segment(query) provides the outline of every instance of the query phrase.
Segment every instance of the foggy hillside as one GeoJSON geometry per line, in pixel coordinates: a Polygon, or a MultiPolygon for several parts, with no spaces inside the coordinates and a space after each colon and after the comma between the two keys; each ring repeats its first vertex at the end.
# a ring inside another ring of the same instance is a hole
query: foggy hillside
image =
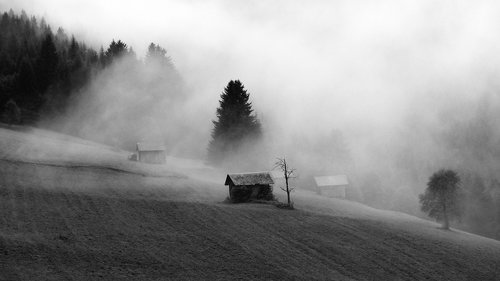
{"type": "MultiPolygon", "coordinates": [[[[118,57],[109,62],[66,102],[63,114],[41,119],[38,125],[130,150],[141,140],[160,140],[166,143],[169,154],[203,160],[206,156],[217,101],[225,84],[229,79],[240,78],[248,90],[256,113],[262,124],[264,141],[246,153],[259,160],[251,167],[243,159],[230,165],[235,170],[270,170],[276,157],[287,156],[299,173],[298,188],[311,188],[313,176],[329,174],[348,174],[353,187],[349,198],[377,207],[397,210],[419,215],[418,194],[422,193],[431,174],[441,167],[457,169],[466,178],[479,178],[486,185],[477,189],[474,183],[463,184],[468,193],[481,192],[488,207],[475,208],[479,201],[473,198],[467,202],[473,217],[480,217],[485,222],[474,226],[475,231],[491,237],[499,237],[498,158],[498,90],[495,49],[498,41],[488,27],[497,25],[496,18],[491,17],[487,5],[471,7],[462,4],[450,9],[444,4],[431,7],[430,2],[415,3],[412,9],[400,9],[398,13],[391,13],[399,4],[377,7],[342,3],[306,5],[303,10],[283,3],[267,7],[268,12],[253,18],[264,7],[249,5],[247,11],[236,5],[185,3],[173,1],[169,5],[182,11],[186,9],[195,14],[212,9],[219,20],[203,26],[175,16],[161,16],[166,21],[153,24],[147,18],[134,28],[148,30],[146,38],[140,30],[134,38],[119,25],[108,31],[103,16],[118,18],[131,12],[126,4],[119,14],[98,9],[91,22],[71,20],[56,13],[46,15],[46,20],[54,26],[62,23],[79,38],[86,38],[95,49],[104,46],[105,53],[109,41],[117,37],[124,40],[130,56],[118,57]],[[154,57],[148,57],[150,41],[159,42],[166,52],[154,57]],[[174,23],[187,24],[192,36],[180,36],[174,23]],[[97,23],[103,33],[95,38],[85,31],[97,23]],[[243,15],[232,29],[222,23],[232,21],[237,14],[243,15]],[[228,41],[219,37],[224,32],[231,38],[241,38],[249,48],[238,40],[228,41]],[[269,16],[282,6],[288,11],[275,17],[269,16]],[[298,14],[302,20],[300,25],[290,17],[298,14]],[[337,15],[334,20],[326,16],[328,12],[337,15]],[[160,34],[158,27],[170,22],[160,34]],[[288,59],[292,49],[296,60],[288,59]],[[265,47],[254,42],[267,42],[265,47]],[[319,37],[322,32],[331,35],[319,37]],[[190,42],[197,37],[198,43],[190,42]]],[[[8,7],[22,8],[34,13],[49,11],[53,6],[49,3],[28,9],[17,2],[8,7]]],[[[462,226],[468,229],[476,219],[466,219],[462,226]]]]}
{"type": "MultiPolygon", "coordinates": [[[[290,182],[298,194],[295,202],[303,211],[324,212],[332,201],[320,197],[312,200],[326,208],[315,210],[308,197],[316,188],[313,176],[346,175],[349,181],[346,201],[335,202],[338,213],[341,207],[372,212],[396,211],[423,218],[428,218],[420,209],[419,196],[426,189],[430,176],[439,169],[453,169],[460,175],[464,217],[451,223],[454,228],[500,240],[500,74],[500,32],[499,3],[489,0],[478,3],[386,0],[379,2],[280,0],[271,2],[218,0],[214,1],[118,1],[0,0],[0,120],[5,128],[0,130],[1,159],[10,171],[25,170],[38,174],[37,162],[41,159],[51,177],[62,169],[65,178],[76,172],[63,165],[85,170],[81,185],[87,187],[97,184],[93,173],[106,166],[106,184],[130,187],[152,184],[157,189],[174,179],[179,185],[167,197],[180,193],[182,200],[222,200],[228,195],[219,189],[219,178],[230,172],[272,171],[277,158],[286,158],[298,176],[290,182]],[[249,140],[225,162],[218,165],[210,162],[207,156],[225,86],[232,80],[241,81],[249,95],[252,117],[258,120],[262,133],[258,141],[249,140]],[[158,142],[166,146],[167,164],[151,167],[127,160],[141,141],[158,142]],[[197,188],[207,185],[208,195],[180,182],[188,177],[197,188]],[[111,182],[117,172],[120,184],[111,182]]],[[[16,189],[8,190],[9,202],[17,202],[16,189]]]]}
{"type": "Polygon", "coordinates": [[[122,279],[133,280],[204,280],[208,279],[229,280],[239,279],[310,280],[496,280],[499,273],[500,242],[457,230],[445,231],[438,228],[438,224],[398,212],[384,211],[346,200],[321,197],[311,192],[298,190],[294,195],[297,211],[283,210],[267,204],[236,204],[221,203],[228,190],[222,184],[224,173],[216,181],[198,180],[200,166],[193,163],[178,167],[183,159],[170,159],[170,164],[162,168],[169,170],[180,168],[186,174],[157,173],[155,165],[127,161],[122,152],[100,144],[44,130],[21,128],[15,130],[2,128],[0,152],[0,211],[2,215],[0,227],[0,280],[30,280],[42,278],[54,280],[122,279]]]}
{"type": "MultiPolygon", "coordinates": [[[[81,17],[92,11],[92,21],[65,16],[74,12],[67,6],[64,13],[49,13],[57,5],[50,2],[24,7],[22,1],[1,6],[26,9],[29,13],[46,14],[47,21],[55,26],[62,24],[79,38],[87,39],[90,45],[106,47],[111,38],[120,38],[136,51],[136,59],[119,58],[93,78],[78,96],[69,103],[67,113],[58,118],[46,120],[39,125],[131,150],[137,141],[151,139],[165,141],[169,154],[205,159],[217,102],[225,84],[231,79],[240,78],[248,90],[256,113],[263,126],[264,144],[247,153],[261,160],[257,166],[240,168],[246,170],[267,170],[272,168],[275,158],[287,156],[299,172],[298,188],[310,188],[313,176],[328,174],[348,174],[354,188],[350,198],[380,208],[386,208],[418,214],[418,194],[422,193],[431,174],[441,167],[457,169],[466,177],[479,177],[487,185],[483,189],[490,213],[479,212],[477,216],[490,218],[476,231],[494,237],[500,237],[497,226],[500,220],[497,175],[499,159],[498,113],[497,50],[499,39],[491,28],[500,25],[488,7],[495,4],[486,2],[480,5],[415,2],[405,8],[393,1],[386,1],[387,5],[332,3],[295,5],[278,2],[268,6],[243,4],[237,5],[223,1],[202,4],[172,1],[161,16],[152,8],[150,18],[130,16],[140,11],[123,6],[119,13],[108,12],[106,5],[97,9],[87,2],[78,13],[81,17]],[[160,43],[167,51],[168,66],[138,62],[146,59],[150,41],[160,43]],[[141,22],[129,30],[120,25],[107,28],[111,19],[119,22],[127,16],[141,22]],[[188,11],[193,16],[207,16],[210,20],[203,24],[180,16],[173,10],[188,11]],[[94,28],[102,31],[94,36],[87,31],[94,28]],[[178,33],[183,27],[188,33],[178,33]]],[[[466,183],[464,187],[472,193],[475,188],[466,183]]],[[[472,199],[468,204],[478,212],[472,199]]]]}

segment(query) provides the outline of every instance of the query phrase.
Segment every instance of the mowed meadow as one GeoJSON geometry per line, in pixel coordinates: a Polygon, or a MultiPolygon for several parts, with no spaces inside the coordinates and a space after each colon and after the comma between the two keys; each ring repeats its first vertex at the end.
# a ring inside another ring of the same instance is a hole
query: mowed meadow
{"type": "MultiPolygon", "coordinates": [[[[268,204],[224,204],[227,192],[224,182],[224,171],[212,169],[192,160],[169,158],[166,165],[157,166],[127,161],[127,152],[95,143],[47,131],[22,127],[6,127],[0,130],[0,280],[243,280],[258,279],[281,280],[498,280],[500,275],[500,242],[460,231],[442,231],[438,224],[401,213],[377,210],[358,203],[321,197],[311,192],[298,190],[292,194],[297,210],[284,210],[268,204]]],[[[283,195],[279,188],[275,188],[276,193],[283,195]]]]}

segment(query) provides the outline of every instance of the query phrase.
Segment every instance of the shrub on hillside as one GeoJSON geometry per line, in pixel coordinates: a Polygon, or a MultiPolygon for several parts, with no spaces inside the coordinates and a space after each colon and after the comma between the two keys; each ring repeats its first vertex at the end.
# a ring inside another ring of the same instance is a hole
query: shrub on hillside
{"type": "Polygon", "coordinates": [[[19,124],[21,120],[21,112],[14,100],[10,99],[4,106],[4,110],[2,116],[2,120],[3,122],[11,125],[14,124],[19,124]]]}
{"type": "Polygon", "coordinates": [[[294,205],[292,201],[290,204],[286,203],[283,203],[279,202],[275,204],[277,208],[283,209],[294,210],[294,205]]]}
{"type": "Polygon", "coordinates": [[[461,203],[462,199],[462,195],[460,187],[460,178],[456,172],[452,170],[441,169],[431,176],[427,185],[428,186],[424,193],[420,195],[421,210],[442,223],[443,229],[449,229],[449,221],[453,219],[459,219],[462,215],[462,207],[461,203]]]}

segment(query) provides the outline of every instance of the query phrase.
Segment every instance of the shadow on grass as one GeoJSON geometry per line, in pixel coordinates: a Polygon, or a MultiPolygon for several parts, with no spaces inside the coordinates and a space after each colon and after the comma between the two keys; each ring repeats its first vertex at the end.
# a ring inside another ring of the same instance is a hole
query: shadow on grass
{"type": "Polygon", "coordinates": [[[279,202],[277,199],[270,200],[254,199],[244,202],[237,202],[233,201],[229,196],[227,197],[222,202],[222,203],[227,204],[239,204],[250,203],[263,204],[276,206],[277,208],[291,210],[295,210],[294,205],[292,201],[291,204],[279,202]]]}

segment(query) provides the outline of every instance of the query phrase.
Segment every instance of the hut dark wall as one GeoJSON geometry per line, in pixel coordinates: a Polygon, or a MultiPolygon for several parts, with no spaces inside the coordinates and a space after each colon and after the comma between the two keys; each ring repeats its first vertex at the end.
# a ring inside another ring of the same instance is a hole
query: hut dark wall
{"type": "Polygon", "coordinates": [[[272,192],[273,191],[271,185],[245,185],[239,186],[229,185],[229,192],[231,201],[236,202],[247,202],[253,199],[260,200],[271,200],[274,198],[272,192]]]}

